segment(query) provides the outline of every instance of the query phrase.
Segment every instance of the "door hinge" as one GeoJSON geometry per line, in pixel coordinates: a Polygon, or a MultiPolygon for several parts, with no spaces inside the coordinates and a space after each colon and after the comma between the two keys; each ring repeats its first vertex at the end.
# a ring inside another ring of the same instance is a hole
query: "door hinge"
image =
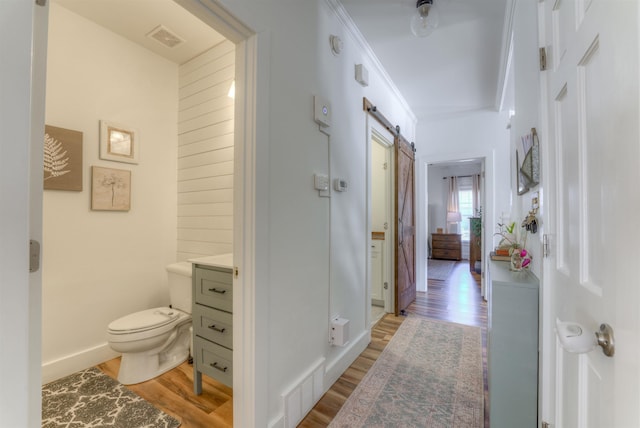
{"type": "Polygon", "coordinates": [[[551,428],[551,424],[548,423],[543,421],[541,424],[541,428],[551,428]]]}
{"type": "Polygon", "coordinates": [[[550,253],[550,241],[549,236],[548,234],[544,234],[543,237],[543,256],[544,258],[549,257],[550,253]]]}
{"type": "Polygon", "coordinates": [[[545,71],[547,68],[547,58],[546,49],[545,47],[541,47],[540,49],[539,47],[539,57],[540,67],[540,71],[545,71]]]}
{"type": "Polygon", "coordinates": [[[239,277],[239,271],[238,267],[234,267],[234,275],[236,279],[239,277]]]}
{"type": "Polygon", "coordinates": [[[30,240],[29,244],[29,272],[31,273],[39,271],[40,261],[40,243],[34,240],[30,240]]]}
{"type": "Polygon", "coordinates": [[[383,165],[383,169],[386,170],[388,169],[388,164],[386,161],[383,165]]]}
{"type": "Polygon", "coordinates": [[[46,4],[46,0],[35,0],[35,3],[40,6],[45,6],[46,4]]]}

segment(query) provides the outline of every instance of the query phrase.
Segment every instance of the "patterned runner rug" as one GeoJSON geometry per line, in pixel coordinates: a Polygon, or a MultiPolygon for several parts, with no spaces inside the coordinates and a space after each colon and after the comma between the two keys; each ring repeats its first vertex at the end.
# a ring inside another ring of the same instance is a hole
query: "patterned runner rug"
{"type": "Polygon", "coordinates": [[[90,368],[45,385],[42,390],[42,428],[67,427],[79,428],[90,427],[108,427],[131,428],[137,427],[161,428],[175,428],[181,426],[179,421],[159,410],[115,380],[106,375],[96,368],[90,368]]]}
{"type": "Polygon", "coordinates": [[[484,426],[484,405],[481,332],[479,328],[409,316],[402,324],[386,347],[329,426],[349,428],[362,427],[437,427],[476,428],[484,426]]]}
{"type": "Polygon", "coordinates": [[[443,280],[447,279],[456,263],[455,261],[434,259],[428,259],[427,273],[428,279],[443,280]]]}

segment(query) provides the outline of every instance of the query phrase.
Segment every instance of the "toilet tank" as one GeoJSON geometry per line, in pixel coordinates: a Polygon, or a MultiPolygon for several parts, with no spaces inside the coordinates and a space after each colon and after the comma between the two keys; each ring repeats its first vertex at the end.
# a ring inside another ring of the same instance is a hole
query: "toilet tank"
{"type": "Polygon", "coordinates": [[[178,262],[167,265],[166,269],[168,274],[168,282],[171,306],[174,308],[190,314],[192,310],[192,264],[189,262],[178,262]]]}

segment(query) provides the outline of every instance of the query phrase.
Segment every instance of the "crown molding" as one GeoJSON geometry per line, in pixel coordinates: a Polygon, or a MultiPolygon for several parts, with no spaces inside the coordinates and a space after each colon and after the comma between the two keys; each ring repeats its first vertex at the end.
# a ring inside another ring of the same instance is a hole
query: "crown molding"
{"type": "Polygon", "coordinates": [[[509,73],[511,69],[513,53],[513,31],[515,8],[515,0],[507,0],[505,11],[505,19],[503,29],[502,43],[500,65],[497,88],[495,107],[497,111],[502,111],[504,104],[504,98],[507,91],[509,73]]]}

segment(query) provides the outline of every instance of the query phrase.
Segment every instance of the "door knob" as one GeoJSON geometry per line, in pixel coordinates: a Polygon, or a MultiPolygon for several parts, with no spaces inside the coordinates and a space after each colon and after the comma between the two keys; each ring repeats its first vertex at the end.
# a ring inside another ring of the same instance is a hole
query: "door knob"
{"type": "Polygon", "coordinates": [[[602,347],[604,354],[609,357],[613,356],[615,352],[614,334],[611,326],[605,323],[601,324],[599,330],[593,335],[584,327],[579,324],[571,322],[558,322],[556,324],[556,330],[561,346],[569,352],[576,353],[585,353],[591,351],[597,346],[602,347]]]}

